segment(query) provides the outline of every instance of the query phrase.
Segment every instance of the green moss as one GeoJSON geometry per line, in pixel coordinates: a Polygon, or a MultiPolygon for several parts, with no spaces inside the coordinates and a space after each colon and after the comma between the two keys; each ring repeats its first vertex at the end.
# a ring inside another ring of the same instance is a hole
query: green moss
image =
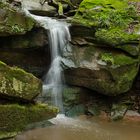
{"type": "Polygon", "coordinates": [[[131,43],[138,43],[139,39],[139,35],[137,34],[129,34],[122,29],[118,28],[111,28],[109,29],[104,29],[98,30],[95,34],[95,38],[96,36],[97,41],[104,43],[111,46],[116,46],[120,44],[131,43]]]}
{"type": "Polygon", "coordinates": [[[59,15],[63,15],[63,6],[61,2],[58,2],[58,8],[59,6],[58,11],[59,15]]]}
{"type": "Polygon", "coordinates": [[[138,18],[135,7],[131,5],[132,6],[128,5],[127,0],[121,0],[123,1],[118,0],[114,1],[115,0],[84,0],[80,5],[79,9],[77,13],[74,18],[75,21],[76,19],[77,23],[79,19],[79,22],[87,25],[99,27],[104,27],[117,26],[121,26],[125,27],[126,26],[130,23],[134,21],[134,20],[138,18]],[[86,22],[87,20],[90,22],[86,22]],[[82,19],[84,20],[81,20],[82,19]],[[85,23],[84,21],[85,20],[85,23]]]}
{"type": "Polygon", "coordinates": [[[27,100],[31,100],[35,97],[40,93],[42,92],[42,84],[40,80],[35,77],[31,74],[26,72],[23,70],[16,67],[10,67],[5,64],[2,62],[0,62],[0,94],[3,95],[11,97],[15,97],[20,98],[27,100]]]}
{"type": "Polygon", "coordinates": [[[11,140],[8,138],[12,138],[16,136],[18,132],[4,132],[0,131],[0,139],[4,140],[8,140],[6,139],[11,140]]]}
{"type": "Polygon", "coordinates": [[[127,45],[115,46],[115,48],[119,48],[119,49],[123,50],[133,56],[138,56],[140,51],[140,45],[138,44],[125,44],[127,45]]]}
{"type": "Polygon", "coordinates": [[[114,65],[114,60],[111,53],[103,53],[101,56],[101,60],[106,62],[107,63],[112,63],[110,64],[114,65]]]}
{"type": "Polygon", "coordinates": [[[24,34],[28,31],[30,31],[33,27],[35,23],[35,22],[31,17],[27,17],[23,11],[22,10],[22,9],[19,10],[18,8],[14,7],[7,3],[1,2],[0,4],[1,8],[4,12],[2,13],[5,13],[1,15],[0,24],[0,36],[5,36],[13,34],[24,34]]]}
{"type": "MultiPolygon", "coordinates": [[[[83,0],[83,1],[80,5],[78,11],[74,17],[72,22],[76,22],[84,25],[89,27],[94,27],[95,31],[95,36],[92,36],[92,38],[99,43],[102,44],[108,45],[110,47],[121,46],[122,44],[137,43],[138,45],[140,36],[137,33],[139,29],[140,20],[136,7],[132,4],[128,4],[128,0],[93,0],[83,0]]],[[[134,48],[130,47],[122,47],[124,48],[118,47],[121,49],[127,52],[132,55],[138,55],[138,51],[136,51],[140,48],[138,46],[134,48]]]]}
{"type": "Polygon", "coordinates": [[[39,104],[33,105],[22,106],[17,104],[13,104],[9,105],[0,105],[0,138],[4,134],[12,132],[18,132],[22,130],[28,124],[32,123],[49,119],[53,117],[55,117],[58,112],[58,109],[50,106],[46,105],[39,104]]]}
{"type": "Polygon", "coordinates": [[[134,78],[135,78],[138,72],[139,68],[137,63],[134,64],[126,66],[122,66],[120,69],[120,67],[118,68],[108,68],[108,72],[109,71],[111,75],[111,79],[107,81],[105,80],[100,81],[100,80],[95,82],[94,87],[93,85],[94,90],[98,90],[97,91],[107,95],[113,96],[123,93],[127,92],[132,86],[134,78]]]}
{"type": "Polygon", "coordinates": [[[114,67],[118,67],[122,66],[129,65],[136,63],[138,63],[139,60],[131,57],[129,56],[127,56],[123,54],[116,54],[112,53],[114,54],[110,53],[101,53],[101,56],[100,57],[102,61],[106,61],[105,62],[110,64],[114,67]]]}
{"type": "Polygon", "coordinates": [[[24,28],[19,28],[18,25],[14,25],[10,28],[12,28],[12,32],[18,33],[19,32],[23,32],[24,30],[24,28]]]}
{"type": "Polygon", "coordinates": [[[85,0],[81,3],[80,8],[90,9],[93,8],[97,6],[100,6],[101,5],[105,7],[112,7],[116,9],[120,9],[121,7],[121,9],[126,7],[127,5],[127,1],[125,0],[115,0],[117,1],[111,0],[93,0],[95,1],[91,0],[85,0]]]}

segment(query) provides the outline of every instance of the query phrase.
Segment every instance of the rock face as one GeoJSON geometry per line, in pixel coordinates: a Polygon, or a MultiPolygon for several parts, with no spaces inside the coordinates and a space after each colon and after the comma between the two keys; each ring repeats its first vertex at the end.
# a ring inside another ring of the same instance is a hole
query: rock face
{"type": "Polygon", "coordinates": [[[49,68],[50,62],[49,48],[48,45],[47,33],[44,29],[40,28],[34,28],[34,29],[30,31],[23,35],[17,35],[4,37],[0,37],[0,60],[11,66],[16,66],[21,68],[31,73],[40,78],[46,73],[48,68],[49,68]]]}
{"type": "Polygon", "coordinates": [[[140,24],[139,14],[136,9],[135,5],[131,4],[126,1],[121,1],[117,0],[115,1],[106,0],[108,1],[100,0],[95,1],[91,0],[84,0],[80,5],[79,9],[73,20],[73,24],[70,28],[72,36],[72,40],[71,45],[67,47],[64,51],[63,61],[63,65],[65,72],[66,80],[68,84],[82,86],[96,91],[103,94],[107,95],[112,96],[127,92],[130,89],[139,69],[139,51],[140,47],[139,42],[139,38],[140,36],[138,32],[139,22],[140,24]]]}
{"type": "Polygon", "coordinates": [[[0,95],[11,97],[21,98],[25,100],[31,100],[37,96],[37,95],[41,93],[42,89],[42,84],[40,80],[35,77],[31,74],[28,73],[21,69],[7,66],[5,63],[1,62],[0,63],[0,95]]]}
{"type": "MultiPolygon", "coordinates": [[[[43,4],[42,4],[41,4],[41,0],[22,0],[22,5],[23,3],[24,7],[26,7],[26,9],[27,9],[33,14],[34,14],[42,16],[51,16],[51,17],[56,15],[57,13],[57,11],[55,7],[48,5],[48,3],[46,2],[43,4]]],[[[43,0],[42,1],[42,2],[43,3],[43,0]]]]}
{"type": "Polygon", "coordinates": [[[22,105],[12,104],[9,104],[5,105],[0,105],[0,129],[1,127],[0,134],[0,139],[2,139],[15,136],[17,133],[18,132],[22,130],[27,125],[31,123],[32,123],[49,119],[53,117],[55,117],[58,112],[58,109],[44,104],[28,105],[24,106],[22,105]]]}
{"type": "Polygon", "coordinates": [[[2,2],[1,0],[0,5],[0,36],[6,36],[20,34],[24,34],[28,31],[32,29],[35,23],[33,19],[24,15],[26,14],[23,12],[21,8],[15,7],[5,2],[2,2]]]}
{"type": "Polygon", "coordinates": [[[4,37],[0,37],[0,42],[1,46],[0,48],[9,49],[26,49],[30,48],[34,49],[41,48],[48,44],[47,32],[44,29],[40,28],[35,28],[32,30],[27,32],[26,34],[22,35],[16,35],[4,37]]]}

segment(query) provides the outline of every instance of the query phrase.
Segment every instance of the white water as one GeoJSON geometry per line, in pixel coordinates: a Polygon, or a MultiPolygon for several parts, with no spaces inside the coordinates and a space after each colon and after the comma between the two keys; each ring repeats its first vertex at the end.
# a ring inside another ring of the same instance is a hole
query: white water
{"type": "Polygon", "coordinates": [[[49,70],[45,77],[43,88],[43,94],[51,93],[52,100],[52,104],[58,107],[59,107],[61,113],[63,113],[63,112],[62,93],[64,81],[63,74],[61,66],[61,59],[62,59],[61,55],[64,48],[69,42],[71,39],[71,38],[68,27],[69,25],[65,22],[60,21],[46,17],[37,16],[33,15],[26,11],[27,14],[31,16],[37,21],[38,21],[41,26],[48,30],[49,43],[51,56],[51,65],[49,70]]]}
{"type": "Polygon", "coordinates": [[[68,43],[69,39],[70,41],[70,36],[68,26],[66,23],[60,22],[59,22],[55,20],[50,19],[48,23],[47,21],[48,25],[49,33],[48,32],[50,46],[51,58],[51,66],[45,78],[43,89],[44,89],[44,92],[51,92],[52,98],[52,103],[57,106],[58,106],[61,112],[63,113],[62,96],[62,90],[64,81],[63,76],[61,65],[61,55],[64,48],[68,43]]]}

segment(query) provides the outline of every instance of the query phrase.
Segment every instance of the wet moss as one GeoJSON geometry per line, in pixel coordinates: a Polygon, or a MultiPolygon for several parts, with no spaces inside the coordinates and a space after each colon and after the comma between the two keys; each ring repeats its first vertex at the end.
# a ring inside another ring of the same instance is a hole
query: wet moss
{"type": "Polygon", "coordinates": [[[58,112],[58,109],[54,107],[49,106],[45,104],[27,105],[26,106],[15,104],[12,104],[8,105],[0,105],[0,137],[9,137],[9,135],[14,134],[14,135],[18,132],[25,128],[28,124],[32,123],[49,119],[53,117],[55,117],[58,112]]]}

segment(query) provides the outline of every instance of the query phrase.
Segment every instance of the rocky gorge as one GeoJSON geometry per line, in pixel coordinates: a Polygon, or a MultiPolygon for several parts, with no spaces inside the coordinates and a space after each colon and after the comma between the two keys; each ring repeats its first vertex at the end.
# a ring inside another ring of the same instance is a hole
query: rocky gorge
{"type": "Polygon", "coordinates": [[[75,116],[83,114],[91,116],[105,116],[108,120],[130,119],[134,116],[140,122],[140,74],[139,70],[140,58],[140,6],[140,2],[136,0],[82,0],[61,0],[51,1],[29,0],[1,0],[0,5],[0,86],[0,138],[10,137],[16,135],[16,133],[22,130],[27,124],[48,119],[55,117],[58,112],[58,108],[38,103],[37,99],[42,101],[42,98],[47,100],[51,97],[48,95],[41,95],[42,91],[42,84],[44,77],[50,66],[50,58],[51,60],[48,37],[48,31],[41,26],[36,20],[27,15],[23,8],[24,6],[33,14],[44,16],[49,16],[61,20],[65,20],[70,24],[69,28],[72,39],[62,52],[62,59],[61,63],[64,73],[66,85],[67,85],[63,92],[63,97],[65,112],[66,116],[75,116]],[[129,110],[137,112],[137,117],[129,114],[129,110]]]}

